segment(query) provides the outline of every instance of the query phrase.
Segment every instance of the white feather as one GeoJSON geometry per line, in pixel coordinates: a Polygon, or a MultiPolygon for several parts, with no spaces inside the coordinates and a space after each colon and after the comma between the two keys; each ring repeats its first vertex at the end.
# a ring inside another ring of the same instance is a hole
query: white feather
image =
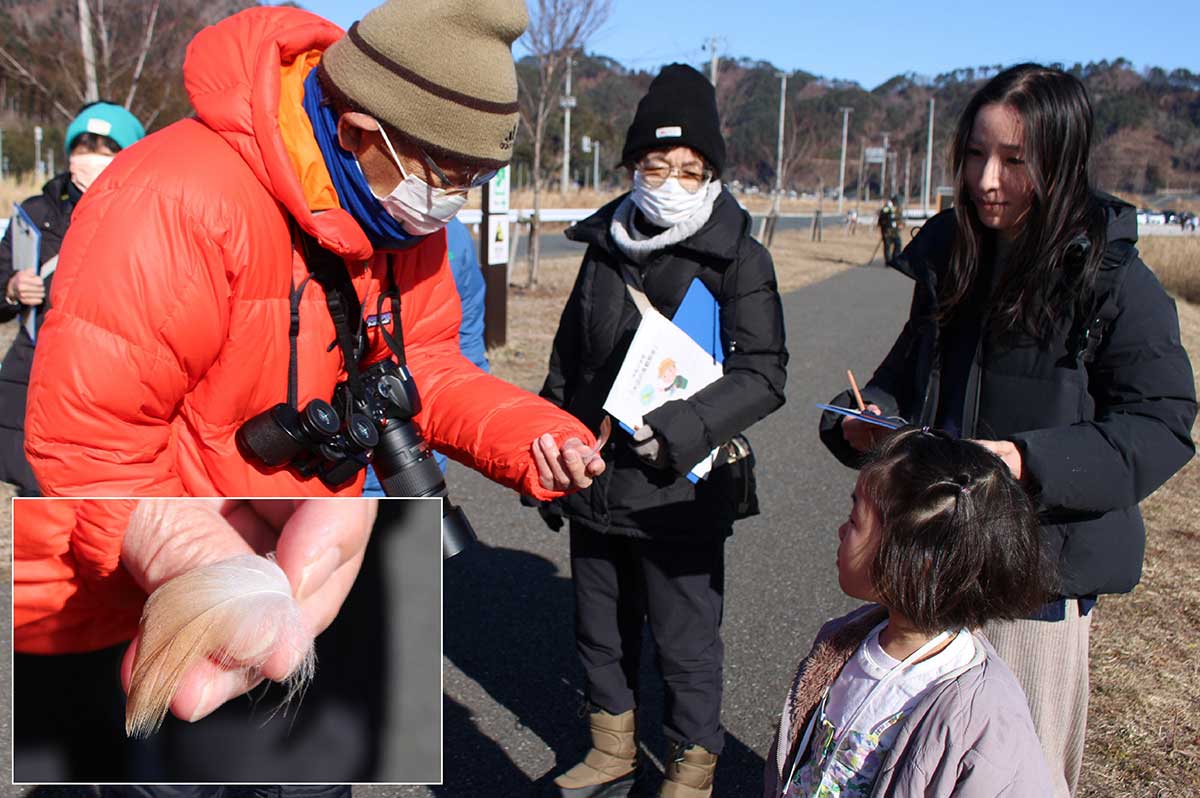
{"type": "MultiPolygon", "coordinates": [[[[141,638],[133,668],[126,714],[126,732],[131,737],[148,736],[159,728],[187,668],[209,657],[226,667],[243,668],[252,675],[269,657],[279,642],[307,639],[298,603],[293,599],[287,576],[272,559],[255,555],[244,555],[189,571],[162,584],[148,599],[141,618],[141,638]]],[[[299,663],[286,680],[288,691],[283,704],[302,694],[315,670],[315,654],[311,644],[297,659],[299,663]]]]}

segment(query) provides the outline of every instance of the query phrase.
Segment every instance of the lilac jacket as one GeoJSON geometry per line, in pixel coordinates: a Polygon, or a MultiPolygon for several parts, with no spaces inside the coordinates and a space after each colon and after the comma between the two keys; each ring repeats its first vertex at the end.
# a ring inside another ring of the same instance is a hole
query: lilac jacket
{"type": "MultiPolygon", "coordinates": [[[[1013,674],[986,640],[976,633],[976,657],[972,665],[956,677],[934,687],[903,721],[892,749],[885,755],[871,798],[950,798],[1020,798],[1053,794],[1048,771],[1022,689],[1013,674]]],[[[802,660],[786,700],[777,737],[766,760],[764,798],[781,798],[787,771],[809,717],[854,651],[887,612],[877,605],[868,605],[823,625],[808,655],[802,660]]]]}

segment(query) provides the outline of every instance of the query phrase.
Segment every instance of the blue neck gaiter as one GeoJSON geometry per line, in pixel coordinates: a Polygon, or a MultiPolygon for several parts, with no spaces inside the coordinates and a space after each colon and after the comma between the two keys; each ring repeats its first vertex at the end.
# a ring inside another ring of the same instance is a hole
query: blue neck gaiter
{"type": "Polygon", "coordinates": [[[419,243],[425,237],[411,235],[384,208],[374,196],[353,154],[341,147],[337,138],[337,115],[332,105],[323,103],[323,94],[315,67],[305,80],[303,106],[311,122],[315,136],[342,207],[353,216],[376,250],[402,250],[419,243]]]}

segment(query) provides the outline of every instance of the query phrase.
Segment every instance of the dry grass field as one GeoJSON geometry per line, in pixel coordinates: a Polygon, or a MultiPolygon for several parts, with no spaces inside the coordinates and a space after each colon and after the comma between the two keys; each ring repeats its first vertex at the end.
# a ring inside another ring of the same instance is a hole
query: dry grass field
{"type": "MultiPolygon", "coordinates": [[[[556,186],[542,191],[542,208],[597,208],[618,196],[623,191],[599,192],[587,189],[560,194],[556,186]]],[[[765,194],[739,194],[738,199],[751,213],[764,213],[769,209],[770,197],[765,194]]],[[[781,200],[781,213],[809,213],[817,208],[816,199],[785,199],[781,200]]],[[[533,208],[533,193],[531,189],[514,190],[510,199],[510,208],[533,208]]],[[[876,197],[869,203],[863,203],[860,211],[864,218],[878,211],[880,203],[876,197]]],[[[466,208],[480,208],[481,191],[472,191],[466,208]]],[[[824,200],[822,207],[825,214],[837,213],[837,201],[824,200]]],[[[848,198],[845,208],[853,208],[853,198],[848,198]]],[[[914,201],[919,206],[920,200],[918,196],[914,201]]]]}
{"type": "MultiPolygon", "coordinates": [[[[1084,781],[1079,793],[1086,798],[1135,795],[1162,798],[1187,798],[1200,794],[1200,568],[1200,463],[1195,461],[1143,504],[1148,528],[1148,543],[1143,581],[1131,595],[1105,597],[1096,612],[1092,648],[1092,690],[1084,781]]],[[[510,289],[508,346],[491,354],[495,372],[506,379],[536,391],[544,375],[553,333],[579,263],[577,258],[545,260],[540,285],[532,290],[510,289]]],[[[778,236],[773,249],[780,285],[789,292],[868,260],[876,239],[868,234],[845,240],[840,230],[831,232],[823,243],[811,243],[806,234],[791,233],[778,236]]],[[[1200,269],[1200,240],[1164,237],[1143,242],[1146,259],[1157,271],[1168,289],[1196,300],[1197,274],[1200,269]]],[[[1200,304],[1178,302],[1184,343],[1195,364],[1200,364],[1200,304]]],[[[9,579],[11,536],[0,537],[0,578],[9,579]]],[[[11,530],[8,487],[0,485],[0,524],[11,530]]],[[[0,326],[0,347],[6,349],[15,325],[0,326]]]]}
{"type": "Polygon", "coordinates": [[[1167,237],[1147,237],[1139,241],[1138,246],[1144,260],[1156,273],[1165,286],[1176,296],[1189,302],[1200,304],[1200,236],[1167,237]]]}
{"type": "MultiPolygon", "coordinates": [[[[1147,523],[1147,549],[1142,583],[1129,595],[1103,598],[1092,627],[1091,699],[1082,796],[1092,798],[1133,795],[1161,798],[1190,798],[1200,794],[1200,569],[1200,461],[1194,460],[1141,506],[1147,523]]],[[[1200,303],[1200,265],[1200,240],[1183,238],[1152,238],[1139,242],[1145,259],[1172,293],[1193,299],[1178,302],[1183,344],[1190,354],[1194,370],[1200,367],[1200,303]]],[[[1193,440],[1200,443],[1200,425],[1193,427],[1193,440]]]]}
{"type": "Polygon", "coordinates": [[[8,179],[0,180],[0,219],[7,219],[12,216],[14,205],[29,197],[41,193],[41,186],[31,175],[27,175],[23,180],[8,179]]]}

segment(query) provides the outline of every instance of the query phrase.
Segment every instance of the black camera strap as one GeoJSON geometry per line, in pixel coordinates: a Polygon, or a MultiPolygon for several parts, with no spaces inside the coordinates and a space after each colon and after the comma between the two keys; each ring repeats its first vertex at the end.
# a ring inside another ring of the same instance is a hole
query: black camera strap
{"type": "MultiPolygon", "coordinates": [[[[336,337],[328,349],[341,348],[348,385],[354,397],[361,398],[363,389],[358,367],[360,352],[357,342],[361,325],[361,306],[347,270],[341,258],[323,247],[308,233],[297,225],[295,229],[309,274],[324,290],[327,307],[334,324],[336,337]]],[[[296,378],[297,368],[296,343],[299,331],[299,302],[308,277],[294,293],[291,300],[293,311],[290,330],[289,401],[292,401],[291,387],[296,378]]]]}
{"type": "MultiPolygon", "coordinates": [[[[336,337],[328,348],[341,348],[350,393],[357,399],[363,399],[363,387],[359,367],[362,354],[362,308],[347,269],[341,258],[320,245],[313,236],[297,225],[293,226],[310,275],[296,288],[292,288],[289,336],[290,350],[288,400],[293,407],[297,407],[298,377],[297,346],[300,300],[309,280],[315,280],[324,290],[327,307],[334,325],[336,337]]],[[[378,297],[376,313],[383,339],[402,367],[406,363],[401,322],[399,293],[390,264],[387,270],[387,287],[378,297]],[[394,336],[382,322],[382,308],[385,298],[391,301],[394,336]]]]}
{"type": "Polygon", "coordinates": [[[395,283],[393,269],[393,265],[390,261],[387,273],[387,289],[379,294],[376,309],[377,317],[381,319],[379,330],[390,351],[396,356],[398,365],[402,367],[406,366],[406,358],[400,312],[401,302],[398,288],[395,283]],[[382,306],[385,298],[391,301],[394,335],[387,328],[382,322],[382,306]]]}
{"type": "Polygon", "coordinates": [[[311,278],[311,274],[303,280],[298,289],[295,285],[294,278],[291,282],[290,301],[289,348],[289,363],[287,400],[289,405],[298,409],[298,385],[297,344],[300,316],[299,311],[300,303],[304,290],[311,278]]]}

